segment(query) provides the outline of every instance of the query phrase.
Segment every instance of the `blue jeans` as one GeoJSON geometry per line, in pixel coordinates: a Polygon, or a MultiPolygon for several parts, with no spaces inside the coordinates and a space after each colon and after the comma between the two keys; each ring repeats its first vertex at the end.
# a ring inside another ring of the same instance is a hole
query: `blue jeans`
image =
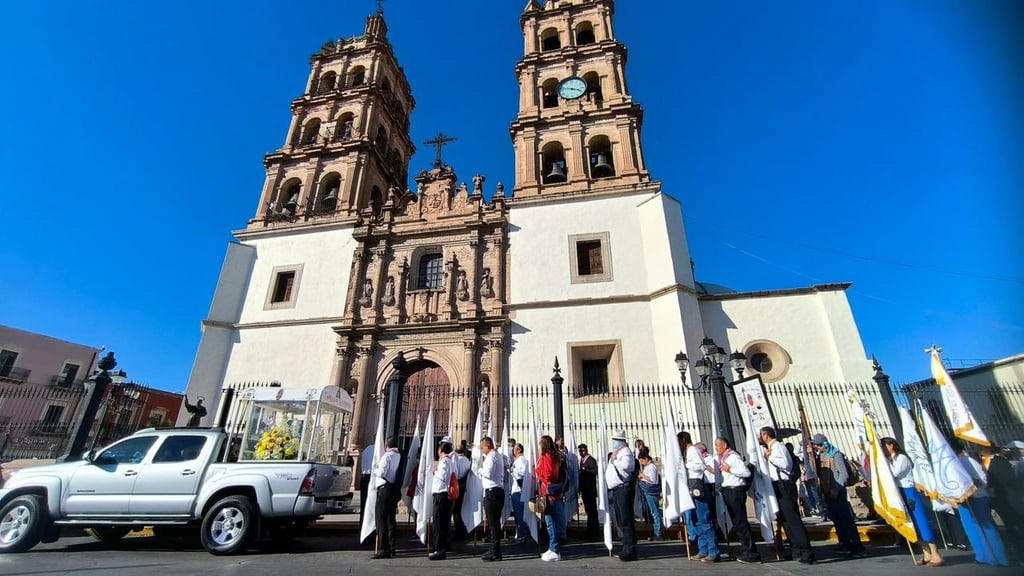
{"type": "Polygon", "coordinates": [[[529,529],[524,520],[524,509],[525,505],[521,500],[521,492],[516,492],[511,495],[512,509],[516,527],[515,536],[515,540],[525,540],[530,538],[530,534],[529,529]]]}
{"type": "Polygon", "coordinates": [[[546,525],[549,539],[549,550],[555,553],[559,553],[560,549],[560,540],[565,539],[566,535],[565,504],[563,500],[559,499],[554,502],[548,502],[544,515],[546,525]]]}
{"type": "Polygon", "coordinates": [[[698,554],[704,556],[718,557],[719,553],[714,530],[711,520],[710,507],[707,501],[702,498],[693,498],[697,509],[688,511],[685,516],[690,538],[697,541],[698,554]]]}
{"type": "Polygon", "coordinates": [[[653,531],[655,538],[662,539],[663,531],[662,516],[659,501],[659,495],[645,492],[643,495],[647,504],[647,507],[651,514],[653,522],[653,531]]]}

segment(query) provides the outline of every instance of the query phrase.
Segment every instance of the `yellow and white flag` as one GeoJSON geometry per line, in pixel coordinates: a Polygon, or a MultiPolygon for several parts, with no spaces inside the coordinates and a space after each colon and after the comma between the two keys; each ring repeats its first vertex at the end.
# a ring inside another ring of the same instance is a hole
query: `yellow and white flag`
{"type": "Polygon", "coordinates": [[[891,471],[888,460],[883,451],[884,450],[876,433],[870,416],[865,415],[863,419],[867,442],[866,448],[872,473],[871,489],[875,512],[881,517],[901,535],[910,542],[917,542],[918,538],[915,528],[891,471]]]}
{"type": "Polygon", "coordinates": [[[981,429],[967,405],[964,401],[955,383],[943,366],[940,356],[941,349],[932,346],[928,351],[931,356],[931,368],[932,376],[939,387],[946,414],[952,425],[956,437],[968,442],[983,446],[991,446],[990,441],[981,429]]]}

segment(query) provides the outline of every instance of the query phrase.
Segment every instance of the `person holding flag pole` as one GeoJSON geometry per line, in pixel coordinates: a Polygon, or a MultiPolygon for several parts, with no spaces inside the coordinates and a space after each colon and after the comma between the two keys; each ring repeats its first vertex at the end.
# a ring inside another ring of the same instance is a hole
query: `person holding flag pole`
{"type": "MultiPolygon", "coordinates": [[[[916,531],[917,541],[921,543],[923,554],[923,564],[934,566],[942,566],[944,562],[938,550],[935,538],[929,523],[925,499],[915,486],[916,467],[911,458],[894,437],[884,437],[881,441],[888,459],[889,467],[893,478],[902,493],[908,510],[913,515],[913,525],[916,531]]],[[[904,435],[916,434],[916,430],[904,428],[904,435]]],[[[877,509],[878,500],[873,498],[877,509]]],[[[886,514],[880,513],[881,517],[886,518],[886,514]]]]}
{"type": "MultiPolygon", "coordinates": [[[[413,506],[416,512],[416,533],[421,543],[426,545],[429,539],[429,529],[433,514],[433,496],[431,492],[433,457],[432,451],[425,446],[420,451],[417,469],[415,492],[413,498],[413,506]]],[[[433,402],[432,400],[424,428],[423,437],[426,442],[432,442],[434,435],[434,413],[433,402]]]]}
{"type": "MultiPolygon", "coordinates": [[[[367,491],[367,497],[361,524],[360,537],[360,543],[365,542],[377,529],[377,492],[379,476],[375,475],[378,470],[378,464],[384,453],[384,406],[378,399],[378,418],[371,459],[373,463],[369,466],[371,479],[367,491]]],[[[375,546],[375,555],[380,553],[380,542],[378,537],[375,546]]]]}
{"type": "Polygon", "coordinates": [[[611,558],[613,546],[611,522],[611,510],[607,485],[608,450],[606,417],[605,408],[602,403],[598,431],[598,480],[597,484],[598,500],[598,512],[599,520],[602,525],[603,540],[611,558]]]}

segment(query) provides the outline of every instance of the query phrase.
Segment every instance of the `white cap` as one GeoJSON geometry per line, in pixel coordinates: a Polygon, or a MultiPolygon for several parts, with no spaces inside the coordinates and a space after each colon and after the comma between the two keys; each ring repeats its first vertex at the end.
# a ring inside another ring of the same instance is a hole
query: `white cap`
{"type": "Polygon", "coordinates": [[[626,433],[623,429],[619,429],[614,432],[611,437],[614,441],[616,439],[625,441],[627,438],[626,433]]]}
{"type": "Polygon", "coordinates": [[[446,435],[447,436],[442,437],[440,444],[453,444],[453,441],[451,437],[446,435]]]}

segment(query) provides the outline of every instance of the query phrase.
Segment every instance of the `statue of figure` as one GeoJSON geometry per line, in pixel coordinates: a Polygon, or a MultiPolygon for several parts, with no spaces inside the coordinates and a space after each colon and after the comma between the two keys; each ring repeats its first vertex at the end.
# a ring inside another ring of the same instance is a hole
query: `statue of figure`
{"type": "Polygon", "coordinates": [[[468,194],[468,188],[466,183],[464,182],[463,182],[458,186],[457,193],[464,194],[468,194]]]}
{"type": "Polygon", "coordinates": [[[472,178],[474,187],[473,190],[475,194],[482,194],[483,190],[482,186],[484,181],[487,180],[485,176],[478,174],[472,178]]]}
{"type": "Polygon", "coordinates": [[[369,307],[372,303],[373,291],[373,284],[371,279],[365,279],[362,294],[362,296],[360,300],[360,304],[365,307],[369,307]]]}
{"type": "Polygon", "coordinates": [[[480,284],[480,296],[486,298],[490,298],[494,295],[492,286],[493,280],[489,268],[485,268],[482,274],[480,284]]]}
{"type": "Polygon", "coordinates": [[[466,300],[469,298],[468,287],[468,283],[465,270],[460,270],[457,280],[456,295],[459,300],[466,300]]]}
{"type": "Polygon", "coordinates": [[[387,281],[385,289],[384,304],[390,306],[395,305],[395,284],[394,277],[390,276],[387,281]]]}
{"type": "Polygon", "coordinates": [[[189,427],[196,427],[200,425],[201,419],[207,415],[207,410],[203,405],[204,397],[200,396],[198,397],[195,405],[190,404],[186,395],[184,398],[185,409],[190,413],[190,417],[186,425],[189,427]]]}

